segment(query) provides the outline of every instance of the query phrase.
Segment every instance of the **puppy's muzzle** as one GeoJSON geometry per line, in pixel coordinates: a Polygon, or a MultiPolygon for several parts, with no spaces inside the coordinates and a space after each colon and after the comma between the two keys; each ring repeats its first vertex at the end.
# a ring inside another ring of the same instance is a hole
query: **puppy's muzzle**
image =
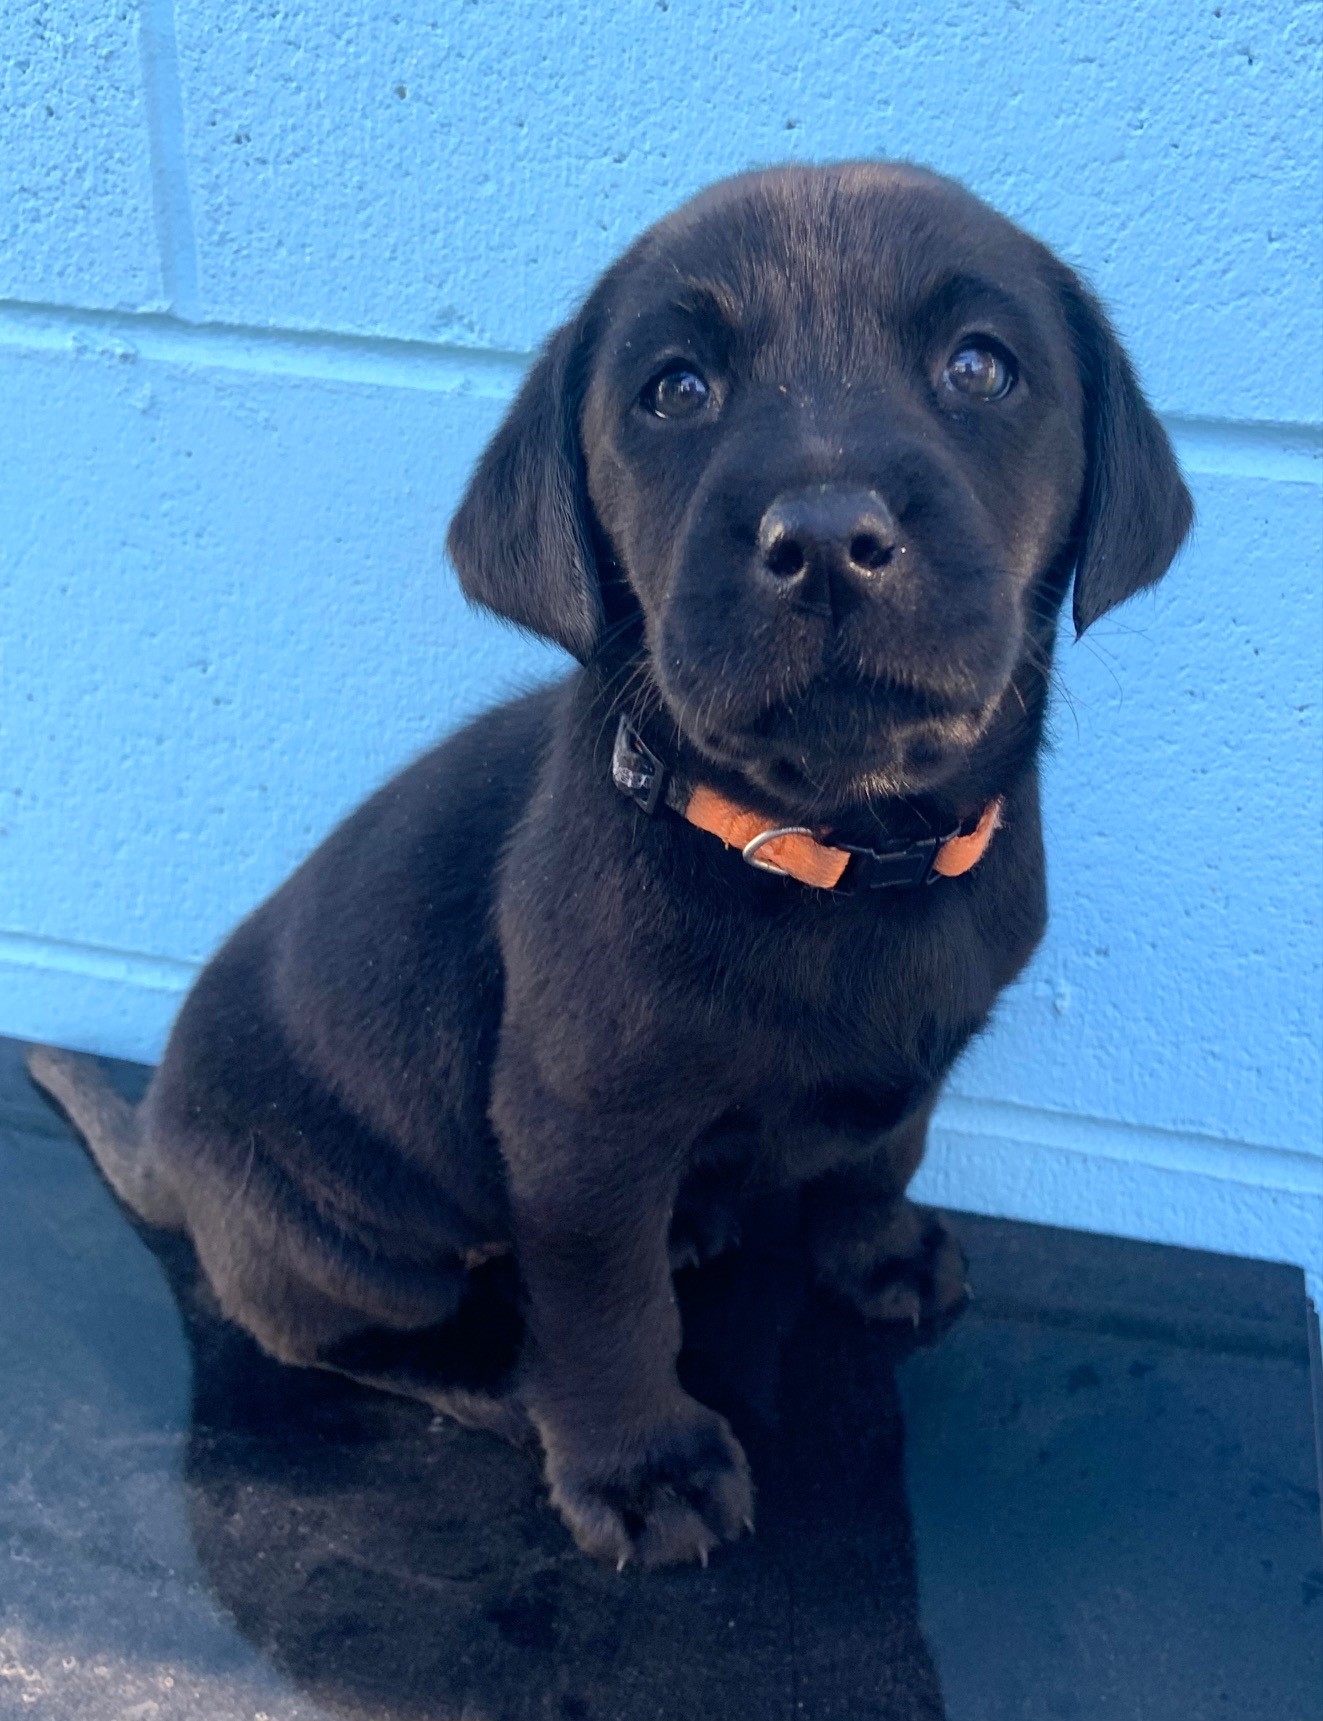
{"type": "Polygon", "coordinates": [[[764,513],[757,536],[762,576],[780,596],[801,607],[836,614],[843,602],[873,593],[900,551],[898,524],[884,500],[872,489],[817,486],[778,496],[764,513]]]}

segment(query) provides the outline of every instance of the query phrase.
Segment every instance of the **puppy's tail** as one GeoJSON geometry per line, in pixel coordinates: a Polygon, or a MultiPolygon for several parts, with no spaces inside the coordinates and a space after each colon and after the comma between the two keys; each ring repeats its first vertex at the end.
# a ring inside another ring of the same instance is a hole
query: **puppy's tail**
{"type": "Polygon", "coordinates": [[[57,1104],[84,1139],[99,1169],[121,1201],[144,1221],[153,1226],[178,1227],[184,1217],[177,1198],[164,1178],[144,1137],[138,1111],[114,1091],[96,1060],[42,1045],[28,1049],[27,1068],[33,1082],[57,1104]]]}

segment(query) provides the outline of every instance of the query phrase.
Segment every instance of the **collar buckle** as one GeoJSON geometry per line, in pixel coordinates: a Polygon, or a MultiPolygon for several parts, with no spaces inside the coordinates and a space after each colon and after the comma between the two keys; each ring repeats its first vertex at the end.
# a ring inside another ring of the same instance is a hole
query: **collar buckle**
{"type": "Polygon", "coordinates": [[[944,839],[934,836],[916,839],[900,847],[881,850],[838,842],[834,844],[854,856],[848,877],[849,885],[856,890],[868,890],[892,887],[914,887],[932,884],[939,875],[933,868],[944,839]]]}

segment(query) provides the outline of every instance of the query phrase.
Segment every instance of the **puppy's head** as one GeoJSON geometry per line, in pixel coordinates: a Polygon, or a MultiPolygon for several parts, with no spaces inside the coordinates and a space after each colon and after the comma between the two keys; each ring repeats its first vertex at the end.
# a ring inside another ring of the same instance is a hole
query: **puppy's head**
{"type": "Polygon", "coordinates": [[[1098,304],[1048,251],[953,183],[909,166],[857,164],[752,174],[716,186],[642,237],[547,346],[480,464],[451,529],[449,547],[468,596],[587,659],[624,636],[643,659],[627,686],[644,689],[698,753],[785,804],[818,809],[935,787],[1041,696],[1055,616],[1073,570],[1077,630],[1164,573],[1188,531],[1192,508],[1168,442],[1098,304]]]}

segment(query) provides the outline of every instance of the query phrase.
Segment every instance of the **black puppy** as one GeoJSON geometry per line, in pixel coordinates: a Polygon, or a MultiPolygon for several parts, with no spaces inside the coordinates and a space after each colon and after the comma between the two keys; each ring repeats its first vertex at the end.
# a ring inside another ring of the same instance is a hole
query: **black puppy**
{"type": "Polygon", "coordinates": [[[731,1245],[756,1212],[792,1202],[821,1281],[874,1318],[939,1318],[963,1299],[963,1257],[939,1221],[904,1199],[942,1079],[1041,936],[1046,909],[1036,776],[1057,614],[1073,573],[1077,629],[1163,575],[1187,532],[1192,511],[1168,442],[1095,300],[1049,252],[955,185],[912,167],[860,164],[753,174],[716,187],[640,238],[550,342],[478,467],[449,539],[468,596],[566,647],[583,665],[560,684],[491,712],[414,764],[339,828],[225,944],[188,997],[146,1100],[132,1113],[85,1062],[39,1050],[32,1071],[79,1125],[114,1188],[146,1221],[187,1230],[223,1309],[280,1359],[334,1368],[542,1446],[552,1498],[584,1550],[620,1563],[698,1559],[752,1522],[751,1479],[730,1428],[677,1384],[679,1325],[670,1273],[731,1245]]]}

